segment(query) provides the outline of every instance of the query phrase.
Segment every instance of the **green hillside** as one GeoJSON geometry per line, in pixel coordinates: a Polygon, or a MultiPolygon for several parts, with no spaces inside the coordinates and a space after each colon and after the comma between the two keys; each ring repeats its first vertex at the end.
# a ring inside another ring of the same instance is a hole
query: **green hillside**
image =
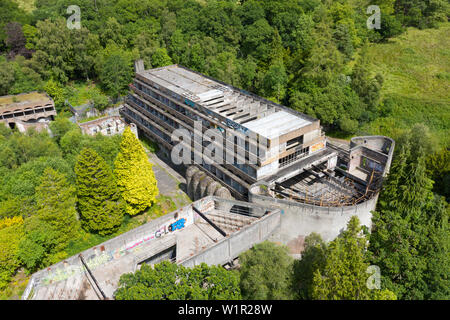
{"type": "Polygon", "coordinates": [[[433,29],[419,30],[415,28],[409,28],[407,32],[383,44],[372,44],[369,49],[369,56],[372,63],[372,73],[382,73],[384,80],[382,92],[383,96],[392,98],[392,111],[388,117],[377,119],[364,129],[370,133],[389,135],[395,137],[399,131],[409,127],[416,123],[425,123],[443,146],[448,146],[450,141],[450,36],[450,23],[441,24],[440,29],[433,29]]]}

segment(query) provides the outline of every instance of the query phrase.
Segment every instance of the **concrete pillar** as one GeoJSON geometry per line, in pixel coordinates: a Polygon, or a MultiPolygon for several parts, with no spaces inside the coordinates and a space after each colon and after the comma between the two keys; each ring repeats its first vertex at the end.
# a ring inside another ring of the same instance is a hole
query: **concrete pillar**
{"type": "Polygon", "coordinates": [[[198,198],[196,198],[196,191],[198,186],[200,182],[200,178],[205,175],[205,173],[201,171],[197,171],[199,172],[195,173],[192,179],[190,187],[191,191],[190,190],[192,197],[190,198],[194,201],[198,200],[198,198]]]}
{"type": "Polygon", "coordinates": [[[191,186],[192,181],[194,174],[198,172],[200,170],[195,166],[189,166],[186,170],[186,188],[188,196],[192,199],[193,197],[190,186],[191,186]]]}
{"type": "Polygon", "coordinates": [[[215,192],[221,187],[221,184],[216,181],[214,181],[208,185],[207,188],[206,192],[208,196],[214,196],[215,192]]]}
{"type": "Polygon", "coordinates": [[[212,177],[206,176],[200,183],[200,198],[207,196],[207,189],[208,185],[209,185],[215,181],[211,178],[212,177]]]}

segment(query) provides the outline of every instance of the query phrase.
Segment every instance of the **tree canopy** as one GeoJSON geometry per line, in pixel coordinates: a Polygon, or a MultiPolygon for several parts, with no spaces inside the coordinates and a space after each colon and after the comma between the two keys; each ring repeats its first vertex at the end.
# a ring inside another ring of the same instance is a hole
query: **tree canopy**
{"type": "Polygon", "coordinates": [[[203,263],[192,268],[188,268],[165,261],[153,266],[143,264],[140,270],[133,273],[122,275],[119,282],[119,287],[114,295],[116,300],[236,300],[241,299],[239,284],[239,274],[235,271],[227,271],[221,266],[209,266],[203,263]]]}
{"type": "Polygon", "coordinates": [[[78,207],[80,214],[82,224],[87,230],[104,234],[112,233],[121,225],[124,212],[124,205],[111,170],[104,159],[99,156],[93,149],[84,148],[79,155],[75,167],[78,207]]]}
{"type": "Polygon", "coordinates": [[[159,193],[157,186],[157,182],[151,164],[141,143],[131,131],[128,126],[123,134],[122,141],[120,147],[120,151],[114,163],[115,167],[114,173],[117,179],[117,183],[122,194],[123,199],[126,201],[126,212],[132,216],[141,212],[153,204],[156,197],[159,193]]]}

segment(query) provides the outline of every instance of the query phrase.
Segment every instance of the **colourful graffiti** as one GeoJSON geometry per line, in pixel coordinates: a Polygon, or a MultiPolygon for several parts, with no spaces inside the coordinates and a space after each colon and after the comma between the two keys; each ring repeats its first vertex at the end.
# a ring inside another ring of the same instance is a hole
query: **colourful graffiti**
{"type": "MultiPolygon", "coordinates": [[[[97,267],[113,260],[118,259],[124,255],[131,252],[136,254],[138,252],[142,250],[141,245],[153,239],[158,238],[168,233],[183,229],[186,225],[187,220],[184,217],[168,225],[163,225],[154,232],[136,241],[131,242],[120,248],[106,252],[106,251],[101,254],[87,259],[86,263],[89,269],[93,270],[97,267]]],[[[64,280],[70,277],[85,271],[84,266],[78,265],[72,265],[67,267],[58,269],[49,274],[41,280],[42,284],[46,285],[64,280]]]]}
{"type": "Polygon", "coordinates": [[[169,229],[170,232],[177,231],[175,230],[180,230],[185,227],[185,222],[187,221],[183,218],[170,225],[168,229],[169,229]]]}

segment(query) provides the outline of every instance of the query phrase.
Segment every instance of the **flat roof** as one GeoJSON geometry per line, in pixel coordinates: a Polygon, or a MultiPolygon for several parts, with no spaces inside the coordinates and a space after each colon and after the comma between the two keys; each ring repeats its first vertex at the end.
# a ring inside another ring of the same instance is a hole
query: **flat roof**
{"type": "Polygon", "coordinates": [[[158,86],[163,87],[179,95],[196,103],[218,115],[225,118],[229,124],[236,128],[237,124],[268,139],[272,139],[298,129],[318,120],[285,107],[269,101],[255,95],[215,80],[180,66],[175,65],[165,67],[137,72],[137,74],[151,81],[158,86]]]}
{"type": "Polygon", "coordinates": [[[249,122],[245,124],[248,129],[261,135],[269,139],[273,139],[274,138],[301,128],[312,123],[312,122],[295,116],[291,114],[284,111],[278,111],[280,112],[273,113],[265,117],[255,120],[249,122]]]}
{"type": "Polygon", "coordinates": [[[13,105],[23,105],[31,103],[34,103],[42,101],[51,101],[51,100],[45,93],[33,92],[29,92],[31,93],[27,93],[15,95],[1,96],[0,99],[0,109],[3,108],[9,107],[13,105]]]}

